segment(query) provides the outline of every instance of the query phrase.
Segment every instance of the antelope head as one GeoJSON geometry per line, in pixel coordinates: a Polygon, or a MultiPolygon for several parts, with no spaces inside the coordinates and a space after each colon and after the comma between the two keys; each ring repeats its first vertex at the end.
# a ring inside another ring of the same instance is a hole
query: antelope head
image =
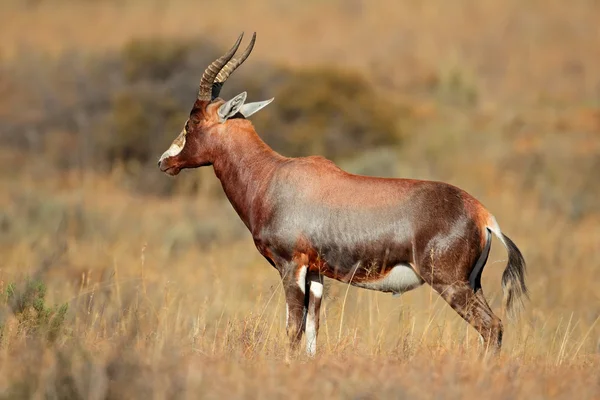
{"type": "Polygon", "coordinates": [[[198,94],[189,116],[181,132],[159,159],[158,164],[160,170],[172,176],[176,175],[183,169],[212,165],[219,150],[219,144],[228,133],[228,120],[238,118],[247,118],[269,104],[273,99],[260,102],[250,103],[245,102],[247,94],[243,92],[227,101],[218,97],[224,83],[230,75],[236,69],[245,61],[252,51],[256,37],[255,32],[248,46],[239,58],[233,58],[242,40],[243,32],[229,51],[209,65],[202,76],[198,94]]]}

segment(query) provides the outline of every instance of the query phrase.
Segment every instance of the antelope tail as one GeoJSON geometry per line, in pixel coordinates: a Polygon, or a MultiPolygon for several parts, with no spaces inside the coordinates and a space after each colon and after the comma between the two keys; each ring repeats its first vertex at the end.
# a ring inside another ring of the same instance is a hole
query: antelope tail
{"type": "Polygon", "coordinates": [[[502,278],[503,299],[504,307],[510,319],[514,319],[523,307],[523,298],[528,298],[528,292],[525,281],[526,265],[523,255],[515,244],[509,237],[502,233],[494,217],[491,215],[487,228],[490,231],[501,241],[507,250],[508,254],[508,263],[503,273],[502,278]]]}

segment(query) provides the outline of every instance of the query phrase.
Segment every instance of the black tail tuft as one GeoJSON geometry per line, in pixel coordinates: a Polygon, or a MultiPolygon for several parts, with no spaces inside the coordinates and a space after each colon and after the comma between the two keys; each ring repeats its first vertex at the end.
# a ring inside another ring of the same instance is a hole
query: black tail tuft
{"type": "Polygon", "coordinates": [[[504,295],[504,306],[507,311],[509,316],[513,317],[523,306],[523,297],[528,298],[528,292],[525,281],[526,264],[522,254],[513,241],[502,233],[503,240],[508,250],[508,263],[506,268],[503,273],[502,280],[502,284],[504,295]]]}

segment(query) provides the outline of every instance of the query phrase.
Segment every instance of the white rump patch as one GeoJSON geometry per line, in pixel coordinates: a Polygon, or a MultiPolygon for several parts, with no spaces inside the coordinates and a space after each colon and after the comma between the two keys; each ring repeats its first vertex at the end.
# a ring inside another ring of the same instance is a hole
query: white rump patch
{"type": "Polygon", "coordinates": [[[503,235],[499,226],[495,218],[495,217],[490,215],[489,219],[488,220],[488,227],[502,243],[506,248],[508,248],[507,244],[503,237],[503,235]]]}
{"type": "Polygon", "coordinates": [[[298,270],[297,281],[296,283],[304,295],[306,292],[306,287],[305,289],[306,284],[307,266],[303,266],[298,270]]]}
{"type": "Polygon", "coordinates": [[[352,285],[363,288],[385,292],[391,292],[398,295],[411,290],[423,284],[423,281],[408,264],[398,264],[391,269],[388,274],[381,278],[381,279],[364,282],[352,282],[352,285]]]}

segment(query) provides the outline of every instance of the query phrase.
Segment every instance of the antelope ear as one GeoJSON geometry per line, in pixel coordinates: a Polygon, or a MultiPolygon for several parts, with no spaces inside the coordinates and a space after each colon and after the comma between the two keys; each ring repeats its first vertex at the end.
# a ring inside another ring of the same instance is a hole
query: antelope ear
{"type": "Polygon", "coordinates": [[[221,123],[224,123],[228,119],[232,117],[239,112],[244,104],[247,94],[246,92],[242,92],[242,93],[236,96],[219,107],[218,111],[218,115],[221,123]]]}
{"type": "Polygon", "coordinates": [[[245,118],[249,117],[260,110],[265,107],[269,104],[275,99],[273,98],[270,99],[265,101],[249,103],[243,105],[239,111],[245,118]]]}

